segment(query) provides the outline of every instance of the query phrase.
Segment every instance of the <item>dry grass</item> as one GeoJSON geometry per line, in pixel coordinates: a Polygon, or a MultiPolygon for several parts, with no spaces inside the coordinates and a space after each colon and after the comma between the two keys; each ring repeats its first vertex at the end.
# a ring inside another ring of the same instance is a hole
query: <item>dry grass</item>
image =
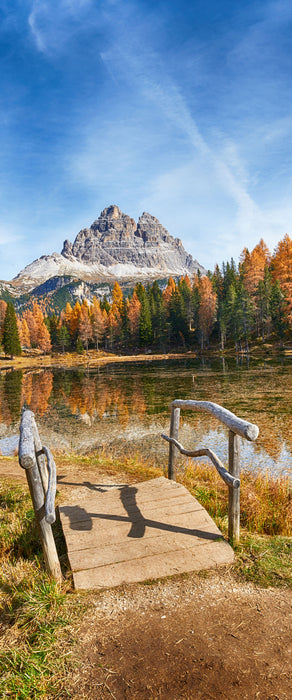
{"type": "MultiPolygon", "coordinates": [[[[241,526],[251,532],[270,536],[279,535],[290,537],[292,533],[292,493],[291,484],[288,477],[273,478],[272,475],[242,470],[240,478],[241,482],[240,492],[241,510],[241,526]]],[[[209,463],[198,462],[189,464],[185,471],[179,474],[178,480],[185,485],[206,508],[211,515],[216,519],[221,528],[226,526],[228,511],[228,489],[215,470],[209,463]]]]}

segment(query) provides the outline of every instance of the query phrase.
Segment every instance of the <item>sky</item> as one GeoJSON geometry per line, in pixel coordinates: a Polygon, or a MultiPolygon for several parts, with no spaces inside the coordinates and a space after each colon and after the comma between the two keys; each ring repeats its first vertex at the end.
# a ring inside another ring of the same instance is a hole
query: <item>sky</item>
{"type": "Polygon", "coordinates": [[[79,230],[90,226],[104,208],[114,203],[135,220],[145,211],[158,218],[173,236],[180,237],[187,251],[209,270],[233,257],[237,263],[243,247],[253,248],[263,237],[272,252],[285,233],[292,235],[292,117],[291,105],[292,53],[292,0],[207,0],[0,0],[0,279],[10,280],[29,263],[41,256],[61,251],[64,239],[74,240],[79,230]]]}

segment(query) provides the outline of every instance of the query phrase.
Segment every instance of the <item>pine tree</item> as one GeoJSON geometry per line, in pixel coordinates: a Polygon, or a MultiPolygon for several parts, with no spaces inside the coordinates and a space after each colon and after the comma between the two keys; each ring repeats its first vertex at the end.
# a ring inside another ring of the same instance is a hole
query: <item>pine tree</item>
{"type": "Polygon", "coordinates": [[[58,331],[58,342],[62,349],[63,354],[64,353],[65,347],[69,345],[70,343],[70,335],[67,327],[63,322],[58,331]]]}
{"type": "Polygon", "coordinates": [[[4,320],[3,333],[3,343],[5,354],[10,355],[12,359],[14,355],[18,356],[21,355],[21,348],[18,330],[17,325],[17,321],[14,307],[12,303],[8,302],[7,306],[4,320]]]}
{"type": "Polygon", "coordinates": [[[151,342],[152,338],[152,329],[150,309],[149,299],[146,290],[142,284],[138,284],[136,288],[138,298],[141,304],[139,324],[139,336],[140,346],[145,346],[151,342]]]}

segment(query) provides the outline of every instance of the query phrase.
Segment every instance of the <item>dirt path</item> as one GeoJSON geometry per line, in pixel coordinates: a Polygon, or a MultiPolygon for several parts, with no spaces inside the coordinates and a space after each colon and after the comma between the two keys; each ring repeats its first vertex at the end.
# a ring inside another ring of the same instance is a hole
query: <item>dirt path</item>
{"type": "Polygon", "coordinates": [[[291,668],[291,613],[292,593],[286,591],[256,589],[252,586],[237,583],[230,572],[223,569],[219,572],[209,572],[206,577],[194,575],[178,579],[108,591],[98,595],[92,594],[92,607],[80,631],[78,653],[82,662],[76,697],[92,700],[105,698],[150,700],[160,698],[167,700],[220,698],[231,699],[287,700],[291,698],[292,677],[291,668]]]}
{"type": "MultiPolygon", "coordinates": [[[[79,671],[68,680],[70,692],[76,700],[100,700],[114,698],[118,700],[182,700],[205,700],[221,698],[225,700],[290,700],[292,683],[291,653],[292,607],[292,592],[284,589],[262,589],[238,582],[231,567],[188,575],[161,581],[121,587],[104,591],[75,595],[89,602],[89,608],[79,630],[76,657],[80,662],[79,671]]],[[[76,469],[76,465],[63,464],[59,471],[58,488],[62,499],[70,500],[82,495],[89,485],[115,483],[118,477],[91,470],[76,469]]],[[[0,458],[0,473],[5,478],[23,479],[24,473],[17,464],[17,459],[0,458]]],[[[129,481],[129,477],[121,476],[121,482],[129,481]]]]}

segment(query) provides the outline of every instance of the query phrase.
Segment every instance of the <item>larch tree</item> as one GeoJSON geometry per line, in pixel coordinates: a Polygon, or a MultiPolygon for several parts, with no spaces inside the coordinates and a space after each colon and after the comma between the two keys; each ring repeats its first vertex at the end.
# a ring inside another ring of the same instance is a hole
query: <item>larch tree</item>
{"type": "Polygon", "coordinates": [[[242,252],[240,260],[240,269],[243,279],[244,285],[250,295],[254,298],[259,282],[264,279],[265,269],[269,264],[271,259],[270,252],[263,239],[260,239],[259,243],[255,247],[250,254],[246,247],[242,252]]]}
{"type": "Polygon", "coordinates": [[[29,330],[31,345],[31,347],[36,347],[37,345],[37,326],[35,318],[31,310],[27,309],[24,314],[24,317],[26,321],[29,330]]]}
{"type": "Polygon", "coordinates": [[[29,329],[25,318],[23,318],[21,322],[21,328],[20,337],[22,346],[23,346],[28,349],[31,347],[31,343],[29,329]]]}
{"type": "Polygon", "coordinates": [[[102,309],[101,308],[100,303],[96,296],[94,296],[92,301],[91,310],[92,335],[94,342],[95,340],[97,352],[99,348],[99,343],[103,342],[106,327],[105,320],[102,309]]]}
{"type": "Polygon", "coordinates": [[[137,342],[139,338],[139,325],[141,309],[141,304],[137,295],[136,290],[134,290],[132,297],[128,304],[128,314],[130,334],[132,342],[137,342]]]}
{"type": "Polygon", "coordinates": [[[289,326],[292,326],[292,242],[287,233],[279,243],[275,250],[272,260],[271,266],[273,279],[274,281],[278,280],[285,296],[286,304],[286,313],[289,326]]]}
{"type": "Polygon", "coordinates": [[[112,304],[111,309],[114,314],[118,312],[121,316],[123,305],[123,293],[121,288],[117,281],[116,281],[113,288],[112,295],[112,304]]]}
{"type": "Polygon", "coordinates": [[[39,325],[38,334],[38,338],[37,342],[38,346],[43,352],[44,354],[48,354],[50,351],[52,347],[50,335],[49,331],[43,320],[41,324],[39,325]]]}
{"type": "Polygon", "coordinates": [[[0,300],[0,343],[3,333],[3,329],[5,314],[6,314],[7,304],[4,300],[0,300]]]}
{"type": "Polygon", "coordinates": [[[88,344],[92,337],[92,326],[90,321],[89,312],[89,308],[87,303],[83,302],[81,306],[80,318],[79,323],[79,334],[82,342],[85,346],[87,352],[88,350],[88,344]]]}
{"type": "Polygon", "coordinates": [[[201,336],[201,347],[204,348],[205,344],[208,343],[209,337],[215,318],[217,299],[211,280],[206,276],[200,277],[199,286],[200,297],[199,314],[199,321],[201,336]]]}
{"type": "Polygon", "coordinates": [[[70,319],[69,326],[69,331],[72,343],[76,342],[78,335],[80,318],[81,314],[81,306],[79,301],[77,301],[74,306],[72,312],[70,319]]]}

